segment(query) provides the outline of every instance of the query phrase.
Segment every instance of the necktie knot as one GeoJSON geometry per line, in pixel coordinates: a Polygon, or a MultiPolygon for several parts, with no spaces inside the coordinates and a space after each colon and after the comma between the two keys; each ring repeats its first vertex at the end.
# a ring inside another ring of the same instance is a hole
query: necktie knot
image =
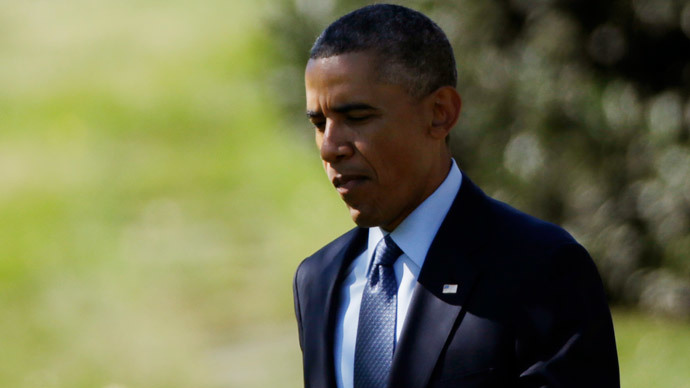
{"type": "Polygon", "coordinates": [[[388,234],[377,245],[375,249],[374,256],[374,266],[379,265],[387,266],[391,266],[403,252],[388,234]]]}

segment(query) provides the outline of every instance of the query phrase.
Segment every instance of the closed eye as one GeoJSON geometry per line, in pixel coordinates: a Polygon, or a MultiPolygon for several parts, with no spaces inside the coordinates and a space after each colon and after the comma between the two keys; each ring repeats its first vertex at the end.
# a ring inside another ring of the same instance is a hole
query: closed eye
{"type": "Polygon", "coordinates": [[[325,120],[323,121],[312,121],[312,123],[315,129],[321,132],[325,129],[326,122],[325,120]]]}
{"type": "Polygon", "coordinates": [[[314,127],[316,129],[322,132],[325,129],[326,119],[322,112],[317,111],[307,110],[306,114],[308,118],[314,127]]]}
{"type": "Polygon", "coordinates": [[[346,116],[345,120],[351,124],[356,125],[365,123],[377,116],[376,114],[361,114],[357,115],[350,115],[346,116]]]}
{"type": "Polygon", "coordinates": [[[369,104],[356,102],[352,103],[349,103],[333,107],[332,111],[343,116],[345,121],[354,124],[358,124],[368,120],[379,114],[379,110],[369,104]]]}

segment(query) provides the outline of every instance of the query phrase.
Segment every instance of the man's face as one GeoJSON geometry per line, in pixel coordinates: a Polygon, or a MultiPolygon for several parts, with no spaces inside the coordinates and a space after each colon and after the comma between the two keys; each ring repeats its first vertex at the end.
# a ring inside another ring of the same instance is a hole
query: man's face
{"type": "Polygon", "coordinates": [[[437,184],[430,173],[431,166],[438,156],[439,142],[428,134],[433,118],[433,101],[428,97],[417,99],[410,96],[403,86],[383,83],[377,79],[375,68],[377,64],[372,53],[360,52],[310,60],[305,72],[307,107],[307,114],[315,127],[316,141],[328,177],[347,205],[355,223],[363,227],[379,226],[391,231],[429,195],[435,190],[437,184]]]}

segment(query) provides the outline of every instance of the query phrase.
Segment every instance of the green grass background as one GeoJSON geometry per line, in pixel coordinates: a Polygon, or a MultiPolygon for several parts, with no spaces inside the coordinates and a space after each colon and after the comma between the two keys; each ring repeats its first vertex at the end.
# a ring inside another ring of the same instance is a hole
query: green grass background
{"type": "MultiPolygon", "coordinates": [[[[348,214],[324,177],[315,148],[306,139],[311,131],[305,120],[304,128],[292,128],[278,110],[281,93],[270,80],[281,72],[271,58],[276,47],[266,29],[266,17],[275,11],[269,2],[160,0],[105,2],[69,0],[61,1],[0,1],[0,387],[129,387],[301,387],[301,364],[292,309],[291,280],[299,260],[351,226],[348,214]]],[[[614,312],[624,387],[690,387],[690,327],[685,323],[662,320],[627,311],[614,312]]]]}

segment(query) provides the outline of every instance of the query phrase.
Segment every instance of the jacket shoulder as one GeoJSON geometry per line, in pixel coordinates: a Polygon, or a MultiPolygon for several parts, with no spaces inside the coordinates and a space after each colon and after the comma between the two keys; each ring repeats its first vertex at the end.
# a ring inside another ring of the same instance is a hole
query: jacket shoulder
{"type": "Polygon", "coordinates": [[[585,248],[562,227],[522,212],[500,201],[489,199],[492,203],[490,216],[492,220],[493,228],[491,240],[496,243],[489,250],[493,253],[486,264],[495,269],[493,273],[500,281],[514,286],[515,296],[531,293],[539,294],[546,290],[568,290],[573,291],[586,286],[601,290],[601,280],[594,262],[585,248]]]}
{"type": "Polygon", "coordinates": [[[529,251],[533,249],[543,252],[561,247],[565,245],[579,245],[575,239],[562,227],[550,222],[545,221],[516,209],[509,205],[495,199],[489,198],[492,219],[495,232],[495,237],[507,244],[512,244],[519,245],[522,251],[529,251]]]}

